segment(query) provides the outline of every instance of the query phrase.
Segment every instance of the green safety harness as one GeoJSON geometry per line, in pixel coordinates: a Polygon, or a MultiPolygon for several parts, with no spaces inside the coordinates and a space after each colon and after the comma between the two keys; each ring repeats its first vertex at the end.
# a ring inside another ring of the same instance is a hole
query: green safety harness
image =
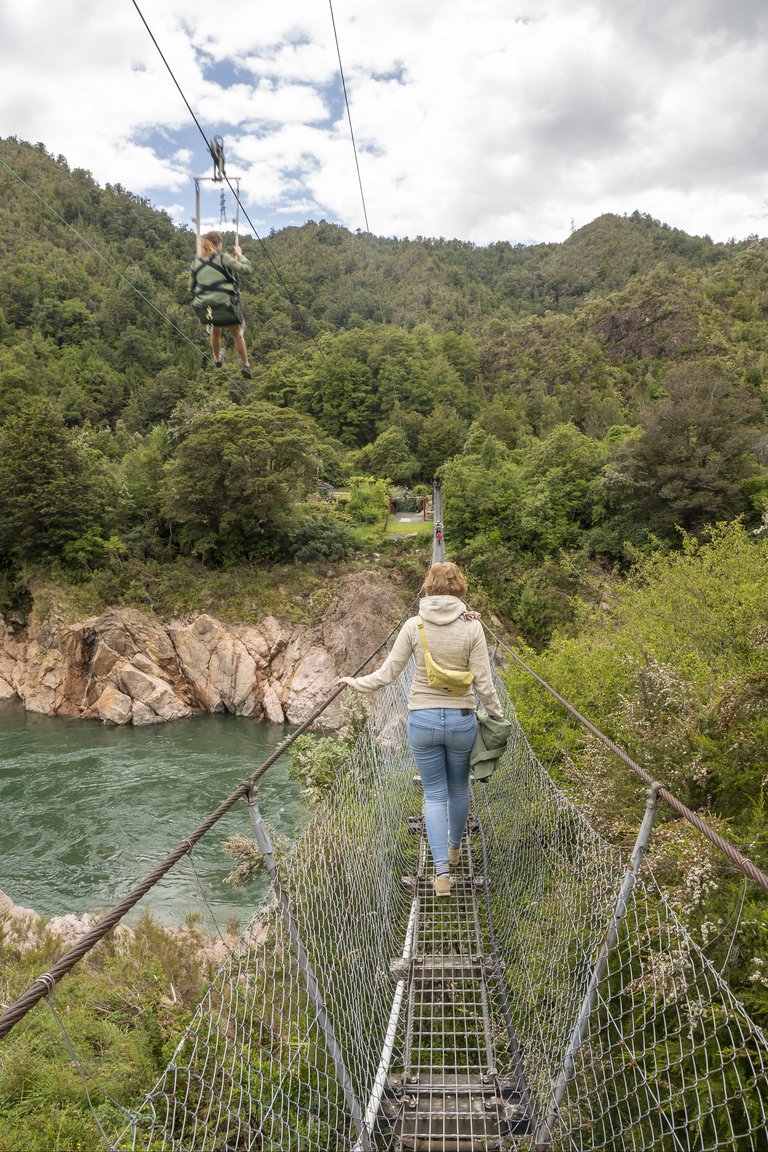
{"type": "Polygon", "coordinates": [[[221,259],[221,254],[217,253],[211,260],[196,259],[191,268],[193,283],[192,307],[202,324],[220,326],[242,325],[243,317],[237,280],[224,266],[221,259]]]}

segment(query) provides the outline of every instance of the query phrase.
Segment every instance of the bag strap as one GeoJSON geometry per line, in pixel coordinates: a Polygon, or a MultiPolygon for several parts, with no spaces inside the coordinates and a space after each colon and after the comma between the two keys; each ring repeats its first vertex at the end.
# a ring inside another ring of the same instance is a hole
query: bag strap
{"type": "Polygon", "coordinates": [[[426,659],[429,653],[425,637],[425,633],[423,620],[420,615],[417,618],[417,624],[419,631],[420,637],[426,659]]]}

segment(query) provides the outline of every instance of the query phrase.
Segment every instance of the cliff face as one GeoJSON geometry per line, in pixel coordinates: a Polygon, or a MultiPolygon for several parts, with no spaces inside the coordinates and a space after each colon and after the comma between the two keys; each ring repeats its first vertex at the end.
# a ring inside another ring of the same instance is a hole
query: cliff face
{"type": "MultiPolygon", "coordinates": [[[[382,642],[403,614],[403,604],[381,571],[365,570],[340,579],[335,586],[333,601],[323,617],[311,626],[295,626],[267,616],[258,626],[225,624],[210,615],[168,622],[130,608],[110,609],[100,616],[74,624],[31,623],[26,632],[14,636],[0,618],[0,699],[20,698],[28,711],[98,720],[106,723],[144,725],[183,718],[197,712],[227,712],[276,722],[301,723],[331,692],[336,675],[349,673],[382,642]]],[[[341,724],[340,704],[335,700],[323,717],[323,727],[334,728],[341,724]]],[[[370,668],[381,663],[381,654],[370,668]]]]}

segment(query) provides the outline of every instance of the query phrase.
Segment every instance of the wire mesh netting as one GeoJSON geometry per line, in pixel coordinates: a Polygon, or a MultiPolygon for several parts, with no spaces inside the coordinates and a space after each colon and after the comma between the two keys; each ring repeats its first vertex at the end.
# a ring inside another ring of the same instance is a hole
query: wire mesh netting
{"type": "Polygon", "coordinates": [[[768,1050],[765,1037],[676,919],[645,864],[633,889],[626,888],[627,859],[598,836],[551,782],[532,754],[501,684],[496,684],[516,731],[490,784],[474,788],[472,814],[450,898],[435,897],[421,818],[421,795],[405,736],[408,670],[397,684],[378,693],[343,775],[301,839],[277,866],[277,894],[260,907],[238,949],[218,972],[164,1074],[117,1142],[121,1148],[218,1150],[467,1149],[765,1150],[768,1050]],[[610,924],[616,944],[608,957],[605,945],[610,924]]]}

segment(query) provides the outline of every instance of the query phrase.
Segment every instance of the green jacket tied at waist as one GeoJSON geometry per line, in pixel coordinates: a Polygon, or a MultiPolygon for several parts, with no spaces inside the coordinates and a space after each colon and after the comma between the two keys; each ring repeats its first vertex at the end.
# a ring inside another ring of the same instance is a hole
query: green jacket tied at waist
{"type": "Polygon", "coordinates": [[[477,711],[477,732],[470,756],[470,770],[473,774],[476,782],[486,782],[490,779],[505,748],[512,731],[512,723],[504,719],[493,719],[483,708],[477,711]]]}

